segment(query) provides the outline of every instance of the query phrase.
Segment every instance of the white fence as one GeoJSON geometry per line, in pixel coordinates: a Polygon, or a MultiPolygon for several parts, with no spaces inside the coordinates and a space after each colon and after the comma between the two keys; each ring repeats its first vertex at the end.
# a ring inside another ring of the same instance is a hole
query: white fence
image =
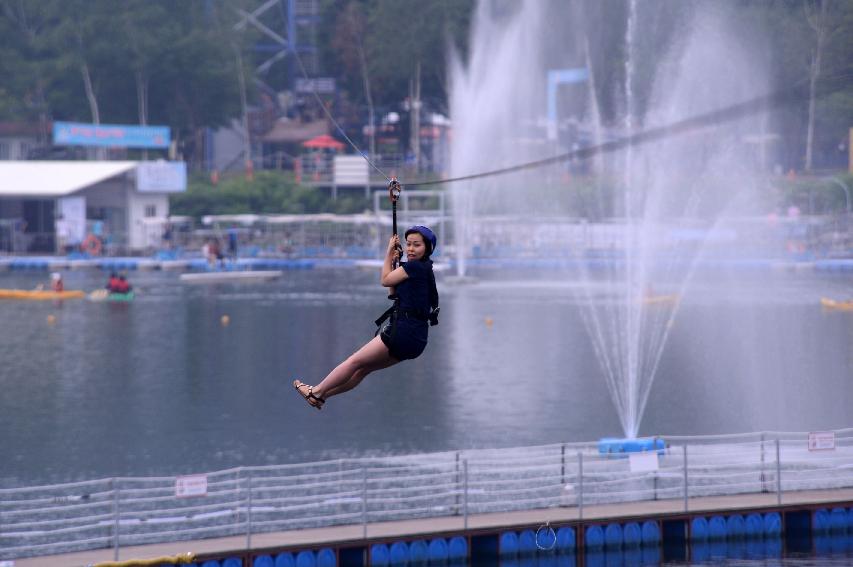
{"type": "Polygon", "coordinates": [[[337,525],[365,525],[379,521],[447,516],[571,506],[583,507],[603,503],[682,498],[686,508],[691,497],[769,492],[782,501],[783,491],[853,487],[853,428],[828,432],[823,441],[832,441],[833,449],[810,448],[810,434],[773,432],[707,437],[663,437],[668,447],[653,454],[651,470],[640,471],[626,455],[600,454],[595,443],[563,444],[521,448],[464,451],[380,458],[347,459],[303,464],[239,468],[188,477],[116,478],[38,487],[0,489],[0,560],[92,549],[171,541],[245,535],[250,545],[252,534],[337,525]]]}

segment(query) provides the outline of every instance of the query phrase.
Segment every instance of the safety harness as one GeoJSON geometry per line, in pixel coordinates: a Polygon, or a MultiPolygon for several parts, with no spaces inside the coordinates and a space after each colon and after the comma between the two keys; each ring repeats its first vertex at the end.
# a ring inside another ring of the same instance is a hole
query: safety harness
{"type": "MultiPolygon", "coordinates": [[[[399,318],[410,318],[429,322],[430,326],[438,325],[438,316],[440,309],[438,305],[439,299],[434,273],[430,269],[430,309],[429,313],[425,314],[419,310],[400,309],[398,294],[389,294],[388,298],[393,301],[392,305],[375,320],[377,328],[374,336],[384,333],[389,339],[393,337],[396,330],[396,323],[399,318]]],[[[402,188],[396,177],[392,177],[389,184],[389,195],[392,205],[392,228],[394,236],[398,234],[397,223],[397,204],[402,188]]],[[[392,263],[392,270],[399,266],[399,259],[402,255],[402,246],[397,242],[397,258],[392,263]]]]}

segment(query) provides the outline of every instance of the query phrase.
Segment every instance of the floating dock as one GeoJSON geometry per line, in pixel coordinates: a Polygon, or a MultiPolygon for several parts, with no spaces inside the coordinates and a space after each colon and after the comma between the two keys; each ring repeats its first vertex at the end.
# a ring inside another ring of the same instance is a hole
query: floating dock
{"type": "MultiPolygon", "coordinates": [[[[766,493],[690,498],[686,503],[679,499],[568,507],[398,521],[266,533],[120,548],[119,560],[140,559],[195,553],[195,564],[206,567],[264,567],[283,557],[281,564],[312,565],[316,567],[385,565],[419,560],[411,554],[425,552],[427,561],[468,560],[474,562],[554,553],[571,554],[578,566],[586,565],[585,554],[616,550],[639,550],[667,561],[690,561],[692,546],[709,542],[758,541],[780,546],[791,541],[810,542],[822,534],[853,534],[853,488],[785,492],[781,504],[778,494],[766,493]],[[555,532],[554,549],[543,551],[536,544],[536,532],[547,523],[555,532]]],[[[14,567],[82,567],[116,560],[113,548],[15,560],[14,567]]]]}

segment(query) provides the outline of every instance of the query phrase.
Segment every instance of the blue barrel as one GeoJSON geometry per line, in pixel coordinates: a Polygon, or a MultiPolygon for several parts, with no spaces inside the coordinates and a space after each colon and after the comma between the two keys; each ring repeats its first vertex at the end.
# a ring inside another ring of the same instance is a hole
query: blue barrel
{"type": "Polygon", "coordinates": [[[512,531],[502,533],[499,539],[499,555],[514,555],[518,553],[519,549],[518,537],[516,533],[512,531]]]}
{"type": "Polygon", "coordinates": [[[559,554],[555,556],[556,560],[556,567],[577,567],[577,559],[574,553],[569,554],[559,554]]]}
{"type": "Polygon", "coordinates": [[[428,543],[424,540],[415,540],[409,544],[409,551],[410,561],[413,563],[422,563],[427,562],[429,557],[428,552],[428,543]]]}
{"type": "Polygon", "coordinates": [[[847,511],[843,508],[834,508],[830,513],[830,531],[834,533],[842,534],[846,532],[847,528],[847,511]]]}
{"type": "Polygon", "coordinates": [[[299,552],[296,557],[296,567],[316,567],[316,559],[315,554],[311,551],[305,550],[299,552]]]}
{"type": "Polygon", "coordinates": [[[763,520],[760,514],[752,513],[747,515],[745,522],[745,531],[747,538],[759,538],[763,536],[763,520]]]}
{"type": "Polygon", "coordinates": [[[709,539],[717,541],[724,540],[726,539],[727,525],[726,520],[721,516],[717,515],[710,518],[708,525],[709,539]]]}
{"type": "Polygon", "coordinates": [[[585,546],[590,549],[598,549],[604,546],[604,530],[598,525],[588,526],[585,532],[584,540],[585,542],[585,546]]]}
{"type": "MultiPolygon", "coordinates": [[[[622,567],[642,567],[643,563],[642,558],[642,549],[639,547],[634,547],[632,548],[627,548],[621,552],[610,552],[609,555],[618,555],[622,557],[622,567]]],[[[624,534],[624,527],[623,529],[623,536],[624,534]]]]}
{"type": "Polygon", "coordinates": [[[853,534],[853,508],[852,506],[849,510],[848,508],[847,517],[847,528],[849,533],[853,534]]]}
{"type": "Polygon", "coordinates": [[[828,535],[823,533],[816,533],[813,538],[814,550],[816,554],[824,556],[828,556],[831,552],[831,540],[835,539],[828,535]]]}
{"type": "Polygon", "coordinates": [[[739,539],[744,537],[745,533],[745,522],[743,516],[739,514],[735,514],[728,517],[726,521],[726,525],[727,537],[731,539],[739,539]]]}
{"type": "Polygon", "coordinates": [[[409,561],[409,549],[407,544],[401,541],[397,541],[392,544],[390,548],[389,556],[391,564],[403,564],[409,561]]]}
{"type": "Polygon", "coordinates": [[[661,554],[661,550],[659,546],[655,546],[651,547],[647,546],[648,547],[643,547],[642,551],[643,565],[660,565],[662,561],[661,554]]]}
{"type": "Polygon", "coordinates": [[[447,543],[444,538],[435,538],[429,542],[428,549],[428,553],[429,561],[444,561],[448,559],[449,552],[447,543]]]}
{"type": "Polygon", "coordinates": [[[286,553],[281,553],[276,556],[275,561],[274,567],[295,567],[296,563],[295,558],[293,554],[288,552],[284,552],[286,553]]]}
{"type": "Polygon", "coordinates": [[[709,561],[711,556],[709,543],[703,541],[698,541],[690,546],[690,552],[691,560],[695,563],[704,563],[709,561]]]}
{"type": "Polygon", "coordinates": [[[764,557],[765,553],[764,541],[760,539],[748,539],[745,546],[746,556],[749,559],[758,559],[764,557]]]}
{"type": "Polygon", "coordinates": [[[222,567],[242,567],[242,560],[238,558],[234,557],[230,557],[225,559],[222,563],[222,567]]]}
{"type": "Polygon", "coordinates": [[[745,541],[742,539],[738,539],[727,542],[727,550],[726,554],[729,559],[743,559],[745,556],[745,541]]]}
{"type": "Polygon", "coordinates": [[[764,519],[763,523],[764,529],[764,535],[768,537],[777,537],[781,535],[782,531],[782,524],[781,515],[777,512],[771,512],[764,515],[764,519]]]}
{"type": "Polygon", "coordinates": [[[691,540],[696,541],[704,541],[708,539],[709,535],[709,529],[707,520],[703,517],[696,517],[691,520],[690,529],[691,540]]]}
{"type": "Polygon", "coordinates": [[[369,565],[385,566],[390,564],[390,552],[388,546],[384,544],[375,544],[371,546],[370,550],[369,565]]]}
{"type": "Polygon", "coordinates": [[[622,547],[623,533],[622,526],[617,523],[611,523],[606,526],[604,535],[605,537],[605,544],[608,549],[618,549],[622,547]]]}
{"type": "Polygon", "coordinates": [[[642,525],[642,541],[644,545],[656,545],[661,541],[660,527],[657,522],[650,520],[645,520],[642,525]]]}
{"type": "Polygon", "coordinates": [[[518,549],[520,554],[527,554],[527,555],[536,553],[537,549],[535,532],[529,529],[521,531],[518,538],[518,549]]]}
{"type": "Polygon", "coordinates": [[[576,545],[576,533],[573,527],[562,527],[556,530],[556,547],[559,552],[566,552],[574,550],[576,545]]]}
{"type": "MultiPolygon", "coordinates": [[[[774,558],[781,557],[783,548],[782,542],[782,538],[776,537],[777,538],[766,539],[764,542],[765,551],[765,555],[769,558],[774,558]]],[[[841,538],[831,538],[833,540],[837,540],[841,538]]]]}
{"type": "Polygon", "coordinates": [[[337,557],[335,553],[332,549],[328,548],[324,548],[317,552],[317,562],[316,560],[317,567],[336,567],[337,563],[337,557]]]}
{"type": "Polygon", "coordinates": [[[623,541],[625,546],[629,548],[638,547],[642,542],[642,531],[640,525],[636,522],[630,522],[623,527],[623,541]]]}
{"type": "MultiPolygon", "coordinates": [[[[585,567],[608,567],[605,561],[605,552],[600,549],[587,549],[584,555],[584,563],[585,567]]],[[[610,554],[611,558],[620,554],[610,554]]]]}
{"type": "Polygon", "coordinates": [[[220,567],[220,563],[218,561],[214,560],[209,560],[202,563],[201,567],[220,567]]]}
{"type": "Polygon", "coordinates": [[[269,555],[260,555],[255,558],[252,564],[252,567],[274,567],[274,562],[273,558],[269,555]]]}
{"type": "Polygon", "coordinates": [[[468,557],[468,544],[466,539],[461,536],[454,536],[449,539],[448,544],[448,554],[450,560],[460,559],[468,557]]]}

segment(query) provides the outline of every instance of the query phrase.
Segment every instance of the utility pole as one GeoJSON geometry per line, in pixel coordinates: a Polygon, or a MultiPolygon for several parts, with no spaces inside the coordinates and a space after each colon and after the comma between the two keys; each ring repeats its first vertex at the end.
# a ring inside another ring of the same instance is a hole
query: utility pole
{"type": "Polygon", "coordinates": [[[420,126],[420,112],[421,104],[420,93],[421,89],[420,70],[421,69],[419,60],[416,65],[416,71],[414,85],[410,82],[410,99],[411,103],[410,120],[410,146],[413,152],[416,169],[418,172],[420,168],[420,138],[419,134],[420,126]]]}

